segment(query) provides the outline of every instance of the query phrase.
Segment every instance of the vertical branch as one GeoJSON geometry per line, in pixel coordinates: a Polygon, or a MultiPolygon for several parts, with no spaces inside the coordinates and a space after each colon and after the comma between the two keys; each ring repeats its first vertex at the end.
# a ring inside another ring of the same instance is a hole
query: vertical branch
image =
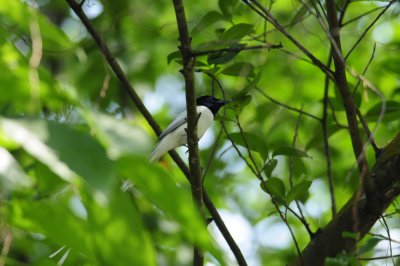
{"type": "MultiPolygon", "coordinates": [[[[329,97],[328,99],[329,93],[329,78],[327,75],[325,78],[325,85],[323,101],[323,110],[322,127],[324,147],[324,151],[326,159],[327,167],[327,174],[330,194],[331,204],[332,218],[336,213],[336,206],[334,190],[334,186],[332,172],[331,160],[331,156],[329,144],[328,139],[329,135],[327,121],[328,123],[328,113],[329,97]]],[[[333,50],[331,50],[329,58],[328,67],[331,63],[332,57],[331,58],[332,51],[333,50]]]]}
{"type": "Polygon", "coordinates": [[[361,173],[361,177],[365,176],[368,170],[367,164],[363,150],[363,145],[358,127],[357,117],[354,103],[347,82],[345,60],[342,55],[341,44],[339,29],[339,22],[338,22],[336,6],[334,0],[327,0],[326,3],[327,13],[328,17],[329,31],[332,49],[332,56],[335,67],[334,78],[340,92],[344,107],[348,123],[350,135],[352,143],[353,151],[355,155],[360,173],[361,173]]]}
{"type": "MultiPolygon", "coordinates": [[[[200,169],[198,151],[197,122],[197,118],[196,101],[194,79],[194,72],[193,68],[194,64],[194,59],[192,55],[191,42],[186,20],[184,7],[181,0],[173,0],[174,7],[178,26],[180,44],[179,48],[182,56],[183,64],[183,68],[181,71],[184,77],[185,82],[187,117],[187,140],[189,152],[189,164],[192,193],[194,200],[198,206],[202,217],[204,217],[204,207],[202,183],[202,179],[200,169]]],[[[196,247],[194,249],[194,254],[193,265],[200,266],[204,264],[204,253],[196,247]]]]}

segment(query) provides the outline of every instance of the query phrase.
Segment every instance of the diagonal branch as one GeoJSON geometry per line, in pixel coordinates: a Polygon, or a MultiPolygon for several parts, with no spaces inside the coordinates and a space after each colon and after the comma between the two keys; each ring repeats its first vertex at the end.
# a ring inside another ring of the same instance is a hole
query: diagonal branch
{"type": "Polygon", "coordinates": [[[332,77],[332,70],[325,65],[307,49],[296,39],[287,31],[285,27],[281,25],[277,19],[263,6],[256,0],[249,1],[247,0],[242,0],[245,4],[251,8],[251,9],[262,17],[273,25],[277,29],[287,38],[300,50],[312,61],[312,63],[324,72],[329,76],[332,77]]]}
{"type": "MultiPolygon", "coordinates": [[[[66,0],[66,1],[74,12],[79,18],[93,38],[116,76],[121,83],[127,94],[139,111],[144,117],[156,134],[160,135],[162,131],[160,127],[153,117],[147,109],[128,80],[117,61],[116,61],[108,47],[102,38],[93,26],[90,21],[81,8],[80,4],[72,0],[66,0]]],[[[235,242],[213,203],[204,189],[203,194],[204,202],[218,228],[235,256],[237,261],[240,266],[246,266],[247,264],[241,251],[236,242],[235,242]]],[[[190,173],[187,166],[175,151],[170,151],[169,153],[174,161],[190,182],[190,173]]]]}

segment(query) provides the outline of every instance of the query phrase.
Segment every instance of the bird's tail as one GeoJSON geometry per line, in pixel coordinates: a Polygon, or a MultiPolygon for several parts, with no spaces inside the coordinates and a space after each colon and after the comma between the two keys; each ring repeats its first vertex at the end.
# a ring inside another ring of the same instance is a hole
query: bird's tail
{"type": "Polygon", "coordinates": [[[158,161],[169,149],[164,145],[163,141],[162,141],[158,143],[157,144],[155,148],[151,154],[149,160],[150,162],[154,163],[158,161]]]}

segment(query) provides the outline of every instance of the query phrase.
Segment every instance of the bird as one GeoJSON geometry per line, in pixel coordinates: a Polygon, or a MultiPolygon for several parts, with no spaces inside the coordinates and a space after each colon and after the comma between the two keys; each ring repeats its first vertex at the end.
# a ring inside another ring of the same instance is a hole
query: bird
{"type": "MultiPolygon", "coordinates": [[[[157,142],[156,146],[154,150],[150,156],[150,162],[156,162],[166,153],[171,150],[176,148],[187,144],[187,136],[186,132],[187,124],[187,112],[183,111],[174,119],[160,135],[157,142]]],[[[205,95],[197,98],[196,103],[198,116],[197,131],[197,135],[199,139],[203,136],[206,131],[212,124],[216,115],[220,108],[230,102],[230,100],[221,100],[209,95],[205,95]]]]}

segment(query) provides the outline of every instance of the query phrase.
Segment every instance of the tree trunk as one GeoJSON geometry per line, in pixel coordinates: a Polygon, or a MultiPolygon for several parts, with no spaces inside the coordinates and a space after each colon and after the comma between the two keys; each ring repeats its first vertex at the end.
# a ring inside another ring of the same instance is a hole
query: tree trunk
{"type": "Polygon", "coordinates": [[[290,265],[324,265],[325,258],[329,257],[333,257],[342,252],[350,252],[354,250],[356,243],[364,237],[375,223],[379,219],[386,209],[400,193],[400,132],[377,156],[376,162],[367,179],[372,188],[371,195],[366,196],[361,185],[356,191],[351,198],[331,222],[318,232],[303,251],[290,265]],[[343,232],[349,232],[356,237],[343,237],[343,232]]]}

